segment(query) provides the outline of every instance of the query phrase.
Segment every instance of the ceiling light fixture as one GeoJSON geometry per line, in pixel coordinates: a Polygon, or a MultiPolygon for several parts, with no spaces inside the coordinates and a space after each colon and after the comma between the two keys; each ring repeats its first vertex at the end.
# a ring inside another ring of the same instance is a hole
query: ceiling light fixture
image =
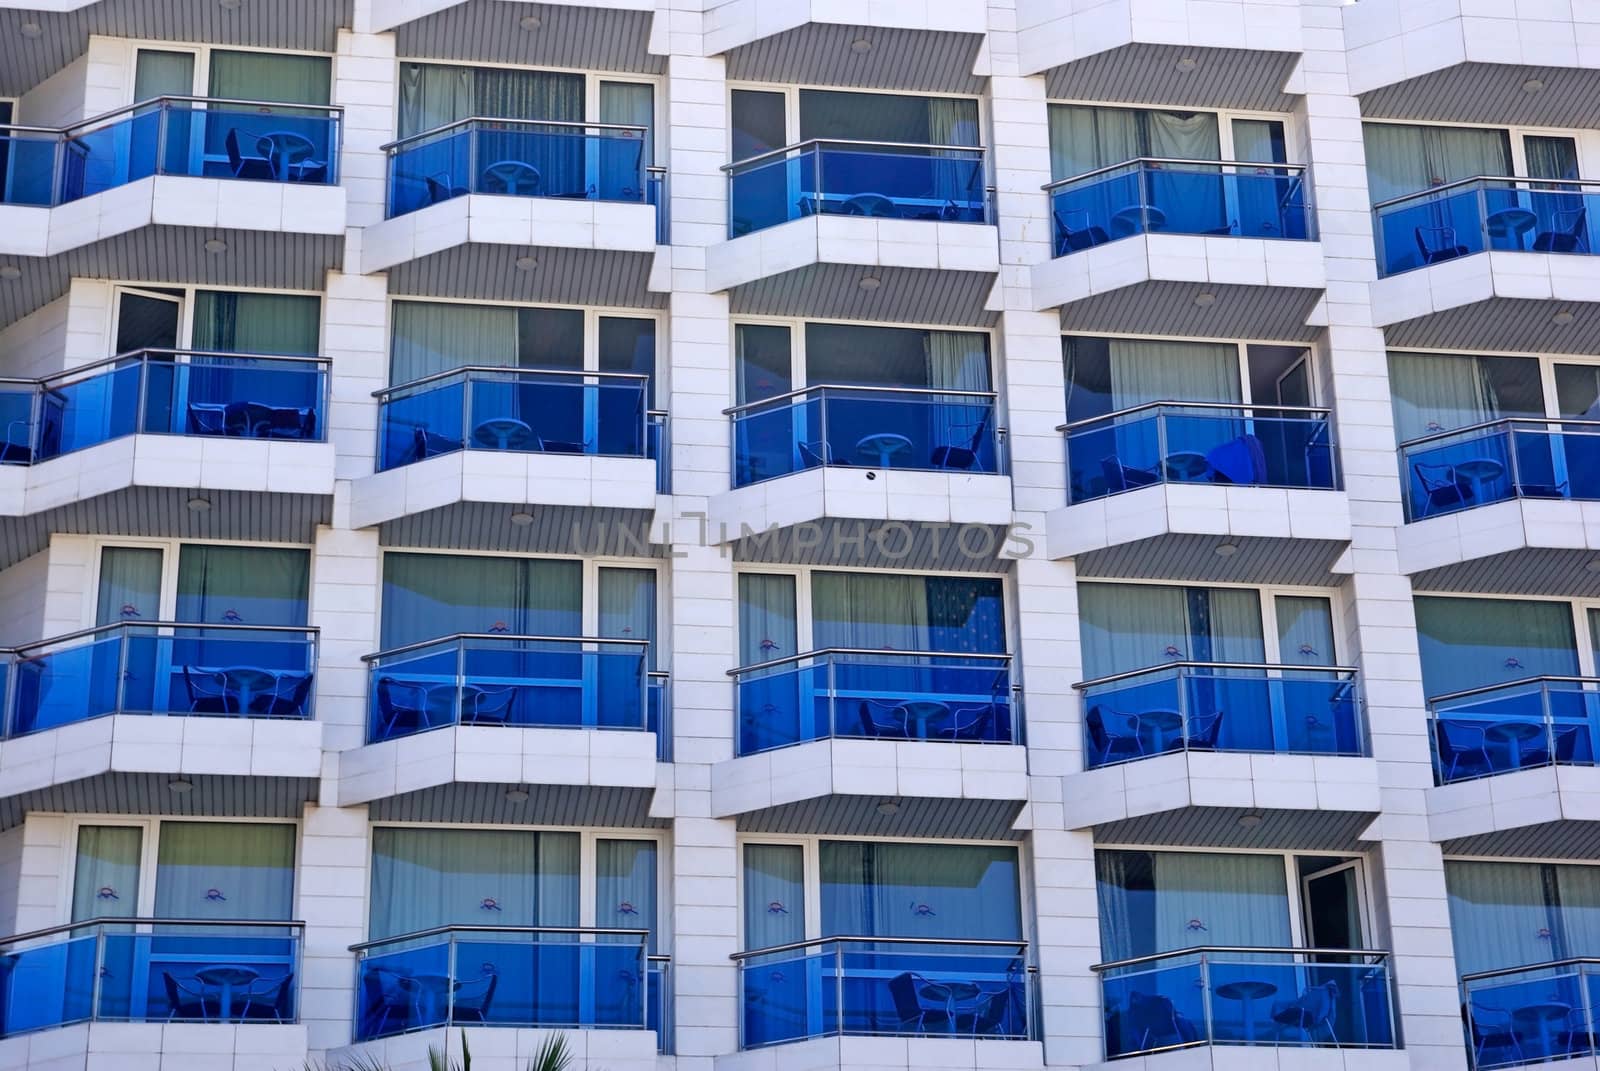
{"type": "Polygon", "coordinates": [[[525,272],[532,271],[538,267],[538,261],[534,257],[528,256],[523,256],[516,259],[514,265],[517,270],[525,272]]]}
{"type": "Polygon", "coordinates": [[[7,264],[8,265],[0,265],[0,279],[9,280],[14,280],[20,278],[22,272],[19,266],[7,264]]]}
{"type": "Polygon", "coordinates": [[[504,794],[505,799],[509,802],[514,803],[523,803],[528,801],[530,797],[529,791],[523,788],[509,788],[504,794]]]}
{"type": "Polygon", "coordinates": [[[1545,84],[1543,80],[1536,78],[1530,78],[1522,83],[1522,88],[1525,93],[1536,94],[1541,92],[1545,89],[1545,84]]]}
{"type": "Polygon", "coordinates": [[[1559,326],[1565,326],[1571,324],[1575,318],[1574,314],[1566,309],[1555,313],[1552,318],[1552,322],[1559,326]]]}
{"type": "Polygon", "coordinates": [[[1216,295],[1211,292],[1203,292],[1196,295],[1193,302],[1195,306],[1203,308],[1208,307],[1214,304],[1216,300],[1216,295]]]}
{"type": "Polygon", "coordinates": [[[534,518],[532,514],[525,510],[520,510],[510,514],[509,520],[512,525],[519,527],[527,527],[533,524],[534,518]]]}
{"type": "Polygon", "coordinates": [[[228,246],[225,240],[213,237],[206,240],[204,244],[205,251],[214,255],[226,252],[228,246]]]}
{"type": "Polygon", "coordinates": [[[19,28],[19,32],[24,38],[31,39],[38,39],[43,33],[42,26],[36,22],[25,22],[19,28]]]}
{"type": "Polygon", "coordinates": [[[1585,570],[1591,574],[1600,573],[1600,557],[1592,560],[1585,565],[1585,570]]]}
{"type": "Polygon", "coordinates": [[[1193,71],[1198,67],[1198,62],[1193,56],[1185,56],[1176,61],[1175,66],[1178,71],[1184,73],[1188,73],[1193,71]]]}
{"type": "Polygon", "coordinates": [[[231,11],[238,10],[241,6],[242,0],[219,0],[219,4],[224,10],[231,11]]]}
{"type": "Polygon", "coordinates": [[[197,495],[189,498],[186,503],[187,509],[192,512],[197,513],[202,513],[210,511],[212,504],[208,498],[197,495]]]}
{"type": "Polygon", "coordinates": [[[1233,542],[1223,542],[1218,544],[1214,548],[1214,553],[1220,557],[1227,558],[1236,554],[1240,549],[1238,544],[1233,542]]]}
{"type": "Polygon", "coordinates": [[[874,291],[880,287],[883,281],[878,277],[869,275],[861,278],[858,283],[859,288],[865,291],[874,291]]]}
{"type": "Polygon", "coordinates": [[[863,55],[869,52],[873,49],[873,44],[871,40],[864,38],[857,38],[851,42],[850,47],[852,52],[859,55],[863,55]]]}
{"type": "Polygon", "coordinates": [[[179,794],[185,794],[191,791],[194,786],[192,781],[186,778],[180,777],[170,779],[167,785],[168,789],[173,792],[179,794]]]}
{"type": "Polygon", "coordinates": [[[896,800],[890,799],[885,799],[876,805],[876,810],[879,815],[886,816],[892,816],[898,813],[900,806],[896,800]]]}
{"type": "Polygon", "coordinates": [[[540,28],[542,24],[542,19],[536,14],[523,15],[519,21],[520,28],[525,31],[531,31],[540,28]]]}
{"type": "Polygon", "coordinates": [[[1239,816],[1237,820],[1237,824],[1244,829],[1254,829],[1260,826],[1265,818],[1261,813],[1249,812],[1239,816]]]}

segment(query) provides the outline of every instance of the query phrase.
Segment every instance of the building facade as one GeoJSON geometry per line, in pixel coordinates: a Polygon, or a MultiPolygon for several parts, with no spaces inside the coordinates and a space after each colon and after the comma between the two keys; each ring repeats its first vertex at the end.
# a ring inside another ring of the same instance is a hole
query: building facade
{"type": "Polygon", "coordinates": [[[556,1032],[592,1070],[1491,1068],[1600,1058],[1600,437],[1600,1],[1317,0],[0,0],[0,944],[0,1068],[272,1071],[369,1059],[413,1071],[435,1046],[489,1071],[517,1071],[556,1032]]]}

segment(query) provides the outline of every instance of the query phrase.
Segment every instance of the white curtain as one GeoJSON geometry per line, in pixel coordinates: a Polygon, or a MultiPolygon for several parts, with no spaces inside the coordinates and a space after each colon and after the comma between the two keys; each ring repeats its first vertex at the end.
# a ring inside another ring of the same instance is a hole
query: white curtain
{"type": "Polygon", "coordinates": [[[298,356],[317,356],[319,351],[320,299],[315,296],[201,291],[196,294],[194,306],[193,345],[194,349],[233,353],[251,353],[298,356]]]}
{"type": "Polygon", "coordinates": [[[655,952],[657,920],[657,859],[656,842],[649,840],[601,839],[596,842],[596,890],[595,925],[602,928],[649,929],[649,951],[655,952]]]}
{"type": "Polygon", "coordinates": [[[1560,906],[1560,928],[1563,946],[1558,953],[1563,957],[1586,956],[1600,954],[1600,867],[1589,865],[1555,865],[1553,869],[1560,906]]]}
{"type": "Polygon", "coordinates": [[[1332,665],[1336,662],[1330,603],[1327,598],[1311,596],[1276,596],[1275,602],[1279,644],[1279,663],[1287,665],[1332,665]]]}
{"type": "Polygon", "coordinates": [[[155,621],[161,619],[159,607],[163,552],[156,548],[106,547],[102,549],[97,599],[96,624],[101,625],[124,621],[155,621]]]}
{"type": "Polygon", "coordinates": [[[1110,343],[1110,369],[1114,410],[1121,410],[1156,401],[1237,402],[1241,400],[1237,347],[1229,344],[1193,342],[1145,341],[1113,339],[1110,343]]]}
{"type": "Polygon", "coordinates": [[[985,392],[991,389],[985,334],[970,332],[929,331],[925,336],[927,363],[927,383],[930,388],[979,392],[985,392]]]}
{"type": "Polygon", "coordinates": [[[912,937],[936,940],[945,938],[1020,939],[1021,929],[1015,848],[999,846],[823,841],[819,847],[822,929],[825,935],[912,937]]]}
{"type": "Polygon", "coordinates": [[[1292,944],[1284,865],[1282,856],[1177,852],[1154,852],[1155,916],[1157,948],[1162,951],[1201,945],[1260,947],[1286,947],[1292,944]]]}
{"type": "MultiPolygon", "coordinates": [[[[982,198],[984,183],[981,159],[972,159],[968,153],[934,151],[933,192],[939,199],[964,203],[982,198]]],[[[978,141],[977,119],[972,101],[948,98],[930,98],[928,102],[928,144],[974,147],[978,141]]]]}
{"type": "Polygon", "coordinates": [[[923,577],[917,576],[855,573],[817,572],[812,576],[813,648],[839,647],[907,651],[925,650],[928,642],[928,606],[923,577]]]}
{"type": "Polygon", "coordinates": [[[1363,125],[1369,191],[1373,204],[1473,176],[1508,176],[1512,170],[1508,134],[1505,130],[1369,123],[1363,125]]]}
{"type": "Polygon", "coordinates": [[[138,898],[142,829],[132,826],[82,826],[79,830],[73,888],[72,921],[106,917],[133,917],[139,914],[138,898]]]}
{"type": "Polygon", "coordinates": [[[793,576],[778,574],[740,573],[739,578],[739,632],[741,665],[751,665],[800,653],[798,649],[795,580],[793,576]]]}
{"type": "Polygon", "coordinates": [[[1553,941],[1540,935],[1551,931],[1540,864],[1449,860],[1445,865],[1451,927],[1458,972],[1465,973],[1548,961],[1553,958],[1553,941]]]}
{"type": "Polygon", "coordinates": [[[473,90],[472,73],[469,68],[425,64],[405,63],[400,65],[399,84],[398,137],[404,138],[433,129],[472,115],[473,90]]]}
{"type": "MultiPolygon", "coordinates": [[[[656,573],[653,569],[601,568],[599,572],[599,636],[653,641],[656,616],[656,573]]],[[[656,668],[656,652],[652,641],[647,653],[649,669],[656,668]]]]}
{"type": "Polygon", "coordinates": [[[1203,606],[1209,617],[1205,637],[1210,649],[1208,661],[1248,663],[1261,663],[1265,657],[1259,596],[1253,589],[1208,588],[1188,590],[1189,631],[1199,645],[1200,623],[1195,620],[1197,606],[1203,606]]]}
{"type": "Polygon", "coordinates": [[[1393,400],[1397,439],[1402,443],[1437,431],[1468,426],[1496,418],[1499,408],[1483,357],[1393,352],[1389,354],[1390,387],[1393,400]]]}
{"type": "Polygon", "coordinates": [[[499,631],[522,635],[575,636],[581,632],[582,563],[568,560],[404,553],[385,554],[381,642],[386,649],[430,638],[454,634],[499,631]]]}
{"type": "Polygon", "coordinates": [[[293,895],[295,827],[284,823],[168,822],[161,823],[156,866],[155,916],[167,918],[285,920],[293,917],[293,895]]]}
{"type": "Polygon", "coordinates": [[[797,845],[745,844],[744,850],[744,948],[751,950],[772,947],[804,939],[805,915],[802,848],[797,845]]]}
{"type": "Polygon", "coordinates": [[[1144,155],[1144,145],[1140,133],[1137,111],[1081,105],[1049,104],[1048,113],[1052,181],[1067,178],[1144,155]]]}
{"type": "Polygon", "coordinates": [[[1200,112],[1185,113],[1152,110],[1143,113],[1148,128],[1148,150],[1143,154],[1155,157],[1188,160],[1220,160],[1220,141],[1217,117],[1214,113],[1200,112]]]}
{"type": "Polygon", "coordinates": [[[329,104],[331,61],[328,57],[283,54],[270,52],[213,50],[210,58],[209,95],[218,98],[320,105],[329,104]]]}
{"type": "Polygon", "coordinates": [[[1193,658],[1186,623],[1184,589],[1174,587],[1085,583],[1078,588],[1081,639],[1086,679],[1093,679],[1133,669],[1156,666],[1182,658],[1193,658]],[[1178,654],[1168,654],[1170,647],[1178,654]]]}
{"type": "Polygon", "coordinates": [[[517,309],[512,307],[405,301],[394,303],[390,383],[400,384],[464,365],[516,366],[519,358],[517,309]]]}
{"type": "Polygon", "coordinates": [[[1490,684],[1544,675],[1576,675],[1579,669],[1570,606],[1567,602],[1417,596],[1414,601],[1424,687],[1427,695],[1436,696],[1490,684]]]}
{"type": "Polygon", "coordinates": [[[278,626],[305,626],[309,585],[309,552],[303,549],[202,544],[184,544],[179,551],[176,616],[179,621],[197,623],[260,624],[278,626]]]}

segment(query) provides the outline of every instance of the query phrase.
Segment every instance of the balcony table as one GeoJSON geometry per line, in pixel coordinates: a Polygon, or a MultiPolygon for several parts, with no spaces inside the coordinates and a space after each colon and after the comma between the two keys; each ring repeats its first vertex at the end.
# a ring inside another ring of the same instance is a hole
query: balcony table
{"type": "Polygon", "coordinates": [[[232,965],[216,965],[196,972],[195,978],[203,984],[217,988],[219,995],[218,1009],[220,1022],[231,1022],[233,1017],[233,998],[236,990],[247,988],[259,978],[259,973],[247,967],[232,965]]]}
{"type": "Polygon", "coordinates": [[[908,726],[913,725],[916,739],[927,739],[929,723],[949,717],[950,709],[946,703],[932,700],[916,700],[904,702],[898,708],[904,711],[908,726]]]}
{"type": "Polygon", "coordinates": [[[1476,500],[1481,503],[1484,499],[1484,485],[1505,475],[1505,469],[1502,463],[1492,458],[1472,458],[1457,463],[1454,467],[1457,473],[1467,477],[1471,483],[1476,500]]]}
{"type": "Polygon", "coordinates": [[[1165,464],[1170,479],[1189,482],[1202,476],[1210,469],[1210,463],[1204,454],[1193,451],[1175,451],[1166,455],[1165,464]]]}
{"type": "Polygon", "coordinates": [[[876,454],[881,468],[890,468],[892,458],[901,454],[911,453],[912,441],[906,436],[895,433],[882,432],[868,435],[859,440],[857,444],[857,452],[869,457],[876,454]]]}
{"type": "Polygon", "coordinates": [[[303,181],[307,172],[316,167],[325,166],[310,159],[316,150],[313,143],[303,135],[287,131],[275,131],[261,135],[261,140],[270,142],[273,147],[272,163],[279,179],[285,181],[303,181]]]}
{"type": "Polygon", "coordinates": [[[1141,746],[1149,745],[1144,754],[1161,754],[1165,749],[1164,742],[1169,734],[1182,728],[1183,717],[1176,711],[1155,709],[1141,712],[1133,715],[1136,735],[1148,738],[1141,746]]]}
{"type": "Polygon", "coordinates": [[[237,696],[241,714],[248,714],[254,699],[260,694],[270,691],[276,692],[282,672],[254,666],[231,666],[215,670],[227,680],[237,696]]]}
{"type": "Polygon", "coordinates": [[[1533,1023],[1536,1028],[1542,1054],[1547,1058],[1554,1057],[1554,1037],[1550,1024],[1567,1021],[1572,1011],[1572,1007],[1565,1003],[1552,1000],[1519,1007],[1512,1012],[1513,1019],[1533,1023]]]}
{"type": "Polygon", "coordinates": [[[1486,738],[1505,742],[1508,746],[1510,760],[1513,768],[1521,769],[1523,743],[1544,735],[1543,725],[1529,721],[1506,721],[1487,726],[1484,731],[1486,738]]]}
{"type": "Polygon", "coordinates": [[[499,417],[486,420],[475,426],[472,434],[473,440],[483,446],[500,450],[525,449],[532,444],[534,438],[532,428],[524,422],[514,418],[499,417]]]}
{"type": "Polygon", "coordinates": [[[1510,238],[1514,240],[1515,249],[1524,249],[1524,236],[1534,230],[1537,224],[1537,216],[1530,210],[1519,207],[1508,207],[1489,214],[1486,219],[1490,235],[1497,238],[1510,238]]]}
{"type": "Polygon", "coordinates": [[[1253,1005],[1256,1000],[1267,998],[1279,992],[1277,986],[1266,981],[1244,979],[1216,986],[1215,994],[1226,999],[1239,1001],[1242,1009],[1244,1037],[1247,1043],[1253,1043],[1255,1039],[1255,1023],[1253,1013],[1253,1005]]]}
{"type": "Polygon", "coordinates": [[[1124,235],[1140,233],[1143,229],[1158,230],[1166,224],[1165,212],[1153,205],[1140,203],[1127,205],[1117,210],[1112,217],[1113,229],[1122,231],[1124,235]]]}

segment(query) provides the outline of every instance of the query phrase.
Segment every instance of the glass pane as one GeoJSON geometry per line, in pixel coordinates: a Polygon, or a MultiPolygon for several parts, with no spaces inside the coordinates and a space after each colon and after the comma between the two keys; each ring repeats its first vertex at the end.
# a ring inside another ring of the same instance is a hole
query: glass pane
{"type": "Polygon", "coordinates": [[[327,57],[295,55],[276,53],[214,50],[210,58],[209,95],[217,98],[303,104],[329,104],[331,60],[327,57]]]}
{"type": "Polygon", "coordinates": [[[651,932],[649,944],[651,954],[655,952],[657,916],[657,846],[655,841],[599,839],[596,845],[596,892],[595,925],[602,928],[646,929],[651,932]]]}
{"type": "Polygon", "coordinates": [[[790,329],[783,326],[739,324],[736,328],[737,374],[737,395],[739,404],[743,404],[787,393],[793,388],[790,329]]]}
{"type": "Polygon", "coordinates": [[[1575,139],[1570,137],[1552,136],[1528,136],[1523,139],[1527,163],[1527,174],[1533,178],[1559,180],[1574,180],[1579,178],[1578,159],[1575,139]]]}
{"type": "Polygon", "coordinates": [[[156,877],[155,912],[156,917],[277,920],[293,918],[293,896],[295,827],[287,824],[251,823],[163,822],[160,828],[156,877]]]}
{"type": "Polygon", "coordinates": [[[177,349],[179,320],[182,304],[180,299],[156,297],[125,291],[119,294],[116,336],[116,353],[129,353],[147,348],[166,349],[177,349]]]}
{"type": "Polygon", "coordinates": [[[738,578],[739,592],[739,620],[741,664],[750,665],[798,654],[795,577],[789,575],[741,573],[738,578]]]}
{"type": "Polygon", "coordinates": [[[1013,940],[1022,937],[1016,850],[998,846],[845,842],[823,841],[820,846],[822,933],[842,935],[1013,940]]]}
{"type": "MultiPolygon", "coordinates": [[[[656,616],[656,572],[651,569],[601,568],[599,572],[599,636],[650,641],[654,639],[656,616]]],[[[653,642],[648,650],[650,669],[656,668],[656,650],[653,642]]]]}
{"type": "Polygon", "coordinates": [[[802,848],[798,845],[747,844],[744,849],[744,948],[749,949],[770,948],[804,939],[805,915],[802,848]]]}
{"type": "Polygon", "coordinates": [[[1551,931],[1551,914],[1546,904],[1545,883],[1539,864],[1446,860],[1445,869],[1452,933],[1459,972],[1468,973],[1547,961],[1555,954],[1550,941],[1545,935],[1551,931]]]}
{"type": "Polygon", "coordinates": [[[1301,596],[1276,596],[1275,600],[1279,645],[1279,661],[1286,665],[1335,665],[1336,661],[1330,601],[1323,597],[1301,596]]]}
{"type": "Polygon", "coordinates": [[[104,917],[134,917],[139,915],[139,881],[142,829],[132,826],[82,826],[79,831],[73,891],[72,921],[104,917]]]}
{"type": "Polygon", "coordinates": [[[786,146],[786,95],[780,92],[736,90],[731,95],[732,143],[732,159],[738,161],[786,146]]]}
{"type": "Polygon", "coordinates": [[[97,605],[96,625],[103,625],[120,621],[160,621],[159,605],[163,552],[156,548],[106,547],[102,549],[97,605]]]}
{"type": "Polygon", "coordinates": [[[376,939],[446,925],[576,925],[579,890],[577,869],[578,835],[574,833],[540,833],[504,830],[378,828],[373,831],[373,858],[369,937],[376,939]]]}
{"type": "Polygon", "coordinates": [[[306,625],[309,584],[309,552],[302,549],[186,544],[180,548],[176,618],[182,622],[298,626],[306,625]]]}
{"type": "MultiPolygon", "coordinates": [[[[575,309],[523,308],[517,310],[518,324],[518,366],[526,368],[560,369],[575,371],[583,369],[583,311],[575,309]]],[[[462,363],[477,363],[468,354],[462,363]]]]}
{"type": "Polygon", "coordinates": [[[582,564],[576,561],[507,558],[482,555],[454,555],[385,553],[381,644],[387,649],[426,639],[460,633],[505,633],[519,635],[576,636],[581,632],[582,564]]]}
{"type": "Polygon", "coordinates": [[[253,353],[298,356],[317,356],[320,319],[320,299],[315,296],[201,291],[195,297],[193,344],[194,349],[231,353],[253,353]]]}
{"type": "Polygon", "coordinates": [[[825,139],[897,143],[909,145],[978,146],[977,101],[968,99],[919,97],[910,95],[803,89],[799,91],[800,140],[825,139]]]}
{"type": "Polygon", "coordinates": [[[631,373],[650,377],[646,386],[646,403],[649,408],[656,408],[655,380],[656,362],[656,321],[651,319],[602,316],[599,321],[599,370],[603,372],[631,373]]]}
{"type": "Polygon", "coordinates": [[[188,96],[194,92],[194,69],[195,57],[194,53],[139,49],[136,56],[134,102],[144,101],[165,95],[188,96]]]}
{"type": "Polygon", "coordinates": [[[1233,159],[1242,162],[1259,162],[1282,163],[1287,162],[1285,138],[1283,122],[1274,120],[1234,119],[1232,123],[1233,141],[1233,159]]]}
{"type": "Polygon", "coordinates": [[[1106,960],[1118,960],[1195,946],[1286,947],[1292,942],[1284,862],[1282,856],[1179,852],[1096,851],[1102,953],[1106,960]]]}
{"type": "Polygon", "coordinates": [[[1554,369],[1559,416],[1590,420],[1600,419],[1600,366],[1586,365],[1556,364],[1554,369]]]}
{"type": "Polygon", "coordinates": [[[1578,664],[1570,604],[1559,602],[1419,596],[1415,599],[1416,619],[1425,693],[1435,696],[1486,685],[1545,675],[1576,675],[1578,664]]]}

